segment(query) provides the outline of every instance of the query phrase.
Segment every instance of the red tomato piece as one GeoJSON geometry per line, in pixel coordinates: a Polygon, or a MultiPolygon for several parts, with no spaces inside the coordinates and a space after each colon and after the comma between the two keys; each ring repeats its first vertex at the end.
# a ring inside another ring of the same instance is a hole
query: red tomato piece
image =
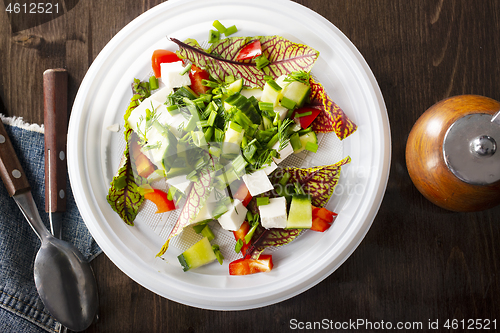
{"type": "Polygon", "coordinates": [[[251,59],[260,56],[262,53],[261,44],[259,40],[257,40],[248,44],[241,49],[236,59],[238,61],[242,60],[251,59]]]}
{"type": "Polygon", "coordinates": [[[175,209],[175,204],[173,200],[169,200],[168,198],[168,194],[163,191],[155,188],[153,192],[149,192],[144,195],[145,199],[152,201],[157,207],[157,212],[155,213],[162,213],[170,211],[175,209]]]}
{"type": "Polygon", "coordinates": [[[205,79],[205,80],[209,80],[209,76],[208,72],[194,65],[192,65],[189,75],[191,80],[191,88],[195,93],[199,95],[207,92],[210,88],[202,84],[202,80],[205,79]]]}
{"type": "Polygon", "coordinates": [[[243,258],[235,260],[229,264],[229,275],[245,275],[257,273],[262,272],[269,272],[273,268],[272,255],[262,255],[257,259],[243,258]]]}
{"type": "Polygon", "coordinates": [[[233,196],[234,199],[236,199],[240,200],[245,207],[247,206],[250,201],[251,201],[252,197],[249,191],[244,182],[242,182],[237,191],[233,196]]]}
{"type": "Polygon", "coordinates": [[[161,68],[160,64],[163,63],[170,63],[174,62],[181,61],[181,60],[177,55],[176,53],[171,51],[162,49],[158,49],[153,52],[152,59],[152,68],[154,72],[155,77],[159,78],[160,76],[161,78],[161,68]]]}
{"type": "Polygon", "coordinates": [[[292,118],[293,118],[298,114],[306,113],[307,112],[311,112],[311,114],[306,116],[298,117],[297,119],[299,120],[301,128],[304,129],[310,126],[310,124],[314,121],[321,111],[322,110],[311,107],[306,107],[308,106],[297,109],[293,112],[292,118]]]}
{"type": "Polygon", "coordinates": [[[240,229],[236,231],[233,231],[233,234],[236,240],[237,241],[241,239],[243,243],[243,245],[240,251],[241,254],[245,255],[248,248],[249,248],[249,244],[246,244],[245,239],[244,239],[246,235],[250,229],[250,225],[249,225],[248,221],[244,221],[240,227],[240,229]]]}

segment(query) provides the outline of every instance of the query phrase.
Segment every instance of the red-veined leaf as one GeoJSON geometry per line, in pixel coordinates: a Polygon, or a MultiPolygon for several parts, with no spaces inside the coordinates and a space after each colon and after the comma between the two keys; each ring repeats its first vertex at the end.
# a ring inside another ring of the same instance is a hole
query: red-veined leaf
{"type": "Polygon", "coordinates": [[[312,77],[310,78],[311,90],[310,101],[309,106],[316,108],[323,110],[322,111],[313,122],[312,125],[313,130],[317,133],[321,133],[334,132],[341,141],[356,131],[357,127],[356,125],[344,112],[327,94],[323,86],[318,82],[316,82],[312,77]]]}

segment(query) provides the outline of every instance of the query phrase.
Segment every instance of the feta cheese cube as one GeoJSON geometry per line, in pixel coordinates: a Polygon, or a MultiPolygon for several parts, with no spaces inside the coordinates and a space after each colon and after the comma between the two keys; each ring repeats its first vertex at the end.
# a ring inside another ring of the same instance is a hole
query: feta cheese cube
{"type": "Polygon", "coordinates": [[[277,169],[277,164],[274,162],[272,162],[263,169],[266,174],[266,175],[270,175],[273,171],[277,169]]]}
{"type": "Polygon", "coordinates": [[[224,230],[235,231],[240,228],[246,217],[247,209],[239,200],[235,199],[233,203],[230,206],[228,211],[221,216],[220,216],[218,220],[222,228],[226,229],[224,230]]]}
{"type": "Polygon", "coordinates": [[[268,229],[271,228],[285,228],[287,223],[287,214],[286,201],[285,197],[279,197],[275,198],[269,198],[270,204],[258,206],[260,214],[261,222],[262,226],[268,229]]]}
{"type": "Polygon", "coordinates": [[[283,121],[286,117],[288,113],[288,109],[280,105],[275,107],[274,108],[274,112],[279,114],[280,120],[283,121]]]}
{"type": "Polygon", "coordinates": [[[151,111],[156,110],[161,104],[161,103],[149,97],[144,99],[142,103],[135,108],[131,113],[128,119],[128,122],[133,131],[137,133],[139,132],[144,133],[146,128],[146,110],[148,109],[151,111]]]}
{"type": "Polygon", "coordinates": [[[166,88],[175,88],[187,85],[187,86],[191,85],[191,81],[188,74],[182,75],[180,74],[184,69],[182,60],[177,62],[167,63],[160,63],[161,73],[161,81],[165,84],[166,88]]]}
{"type": "Polygon", "coordinates": [[[167,86],[166,86],[156,91],[152,96],[151,94],[150,98],[155,100],[162,104],[166,102],[167,98],[173,91],[173,87],[167,86]]]}
{"type": "Polygon", "coordinates": [[[279,147],[279,142],[277,142],[273,147],[279,154],[280,155],[279,158],[273,157],[274,162],[277,164],[278,164],[281,162],[293,153],[293,149],[289,141],[286,146],[280,151],[278,151],[279,147]]]}
{"type": "Polygon", "coordinates": [[[171,186],[172,186],[183,193],[186,194],[189,187],[191,183],[186,177],[186,175],[180,175],[170,178],[169,178],[165,181],[171,186]]]}
{"type": "Polygon", "coordinates": [[[242,176],[242,178],[250,193],[253,196],[266,192],[274,188],[267,175],[264,169],[259,169],[261,170],[256,171],[251,174],[246,174],[242,176]]]}

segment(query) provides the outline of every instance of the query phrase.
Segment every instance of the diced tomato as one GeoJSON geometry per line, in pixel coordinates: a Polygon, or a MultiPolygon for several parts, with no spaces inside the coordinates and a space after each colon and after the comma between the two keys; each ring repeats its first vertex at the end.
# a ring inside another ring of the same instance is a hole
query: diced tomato
{"type": "Polygon", "coordinates": [[[176,53],[171,51],[162,49],[158,49],[153,52],[152,59],[152,66],[154,73],[155,77],[157,77],[157,78],[161,77],[161,68],[160,64],[163,63],[169,63],[173,62],[182,61],[181,60],[177,55],[176,53]]]}
{"type": "Polygon", "coordinates": [[[199,95],[207,92],[210,88],[202,84],[202,79],[208,80],[209,76],[208,72],[194,65],[192,65],[189,75],[191,80],[191,88],[195,93],[199,95]]]}
{"type": "Polygon", "coordinates": [[[243,258],[235,260],[229,264],[229,275],[245,275],[257,273],[262,272],[269,272],[273,268],[272,255],[262,255],[257,259],[243,258]]]}
{"type": "Polygon", "coordinates": [[[154,191],[150,192],[148,192],[144,195],[145,199],[152,201],[157,207],[157,212],[155,213],[162,213],[170,211],[175,209],[175,204],[173,200],[169,200],[168,198],[168,194],[163,191],[158,189],[154,189],[154,191]]]}
{"type": "Polygon", "coordinates": [[[314,107],[309,107],[305,106],[294,111],[293,115],[292,113],[292,118],[293,118],[298,114],[306,113],[307,112],[311,112],[311,114],[306,116],[298,117],[297,119],[299,120],[301,128],[304,129],[310,126],[310,124],[314,121],[321,111],[320,109],[312,108],[314,107]]]}
{"type": "Polygon", "coordinates": [[[135,162],[137,172],[141,177],[147,178],[150,174],[156,170],[156,166],[149,160],[149,158],[141,152],[140,147],[137,141],[131,140],[130,146],[131,152],[135,162]]]}
{"type": "Polygon", "coordinates": [[[235,194],[233,196],[234,199],[236,199],[240,200],[245,207],[247,206],[250,201],[251,201],[252,197],[249,191],[244,182],[242,182],[235,194]]]}
{"type": "Polygon", "coordinates": [[[323,232],[329,228],[333,222],[337,215],[336,213],[332,212],[325,208],[320,208],[313,205],[312,206],[312,218],[313,218],[311,230],[322,232],[323,232]]]}
{"type": "Polygon", "coordinates": [[[250,225],[249,225],[248,221],[244,221],[240,227],[240,229],[236,231],[233,231],[234,236],[237,242],[240,238],[243,243],[243,245],[240,251],[241,254],[245,255],[247,250],[248,249],[250,245],[246,243],[244,238],[250,229],[250,225]]]}
{"type": "Polygon", "coordinates": [[[260,56],[262,53],[261,44],[259,39],[248,44],[241,49],[236,59],[237,61],[242,60],[251,59],[260,56]]]}

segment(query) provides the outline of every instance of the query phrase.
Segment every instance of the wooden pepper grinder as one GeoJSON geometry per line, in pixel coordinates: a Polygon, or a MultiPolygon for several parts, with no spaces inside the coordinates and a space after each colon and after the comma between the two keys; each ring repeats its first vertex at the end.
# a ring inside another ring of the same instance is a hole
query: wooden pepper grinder
{"type": "Polygon", "coordinates": [[[406,148],[406,163],[411,179],[419,191],[429,200],[440,207],[454,211],[478,211],[488,209],[500,204],[500,103],[490,98],[474,95],[462,95],[448,98],[433,105],[417,120],[409,135],[406,148]]]}

